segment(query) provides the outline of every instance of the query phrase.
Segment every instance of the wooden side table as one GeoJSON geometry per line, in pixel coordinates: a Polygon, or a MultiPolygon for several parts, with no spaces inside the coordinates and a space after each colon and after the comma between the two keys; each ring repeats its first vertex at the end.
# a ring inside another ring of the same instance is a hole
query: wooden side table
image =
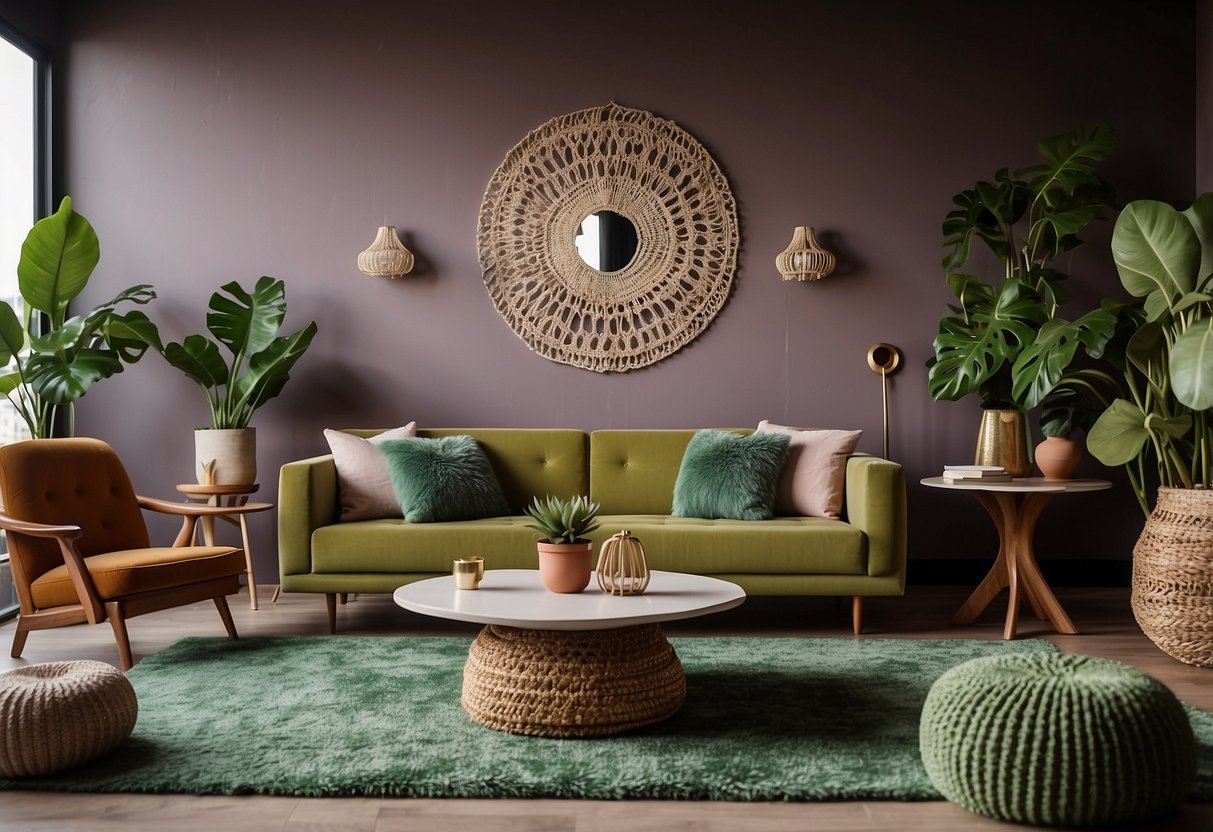
{"type": "MultiPolygon", "coordinates": [[[[192,483],[176,484],[176,489],[185,495],[188,501],[203,502],[209,505],[233,508],[232,513],[217,515],[224,521],[239,527],[246,563],[246,573],[249,590],[251,610],[258,610],[258,597],[253,568],[253,558],[246,519],[248,513],[265,511],[274,507],[269,503],[248,503],[249,496],[258,490],[259,484],[230,484],[208,485],[192,483]]],[[[215,546],[214,517],[202,517],[201,522],[202,537],[206,546],[215,546]]],[[[189,543],[194,536],[191,530],[189,543]]]]}
{"type": "Polygon", "coordinates": [[[941,476],[921,479],[922,484],[930,487],[972,492],[990,515],[998,529],[1000,548],[993,567],[953,617],[952,624],[969,625],[1005,587],[1010,589],[1010,597],[1003,637],[1009,640],[1015,638],[1021,588],[1038,617],[1047,619],[1059,633],[1072,634],[1078,632],[1040,572],[1033,547],[1033,535],[1040,514],[1054,496],[1061,494],[1104,490],[1111,487],[1111,482],[1097,479],[1049,480],[1042,478],[1018,478],[1008,482],[984,483],[948,483],[941,476]]]}

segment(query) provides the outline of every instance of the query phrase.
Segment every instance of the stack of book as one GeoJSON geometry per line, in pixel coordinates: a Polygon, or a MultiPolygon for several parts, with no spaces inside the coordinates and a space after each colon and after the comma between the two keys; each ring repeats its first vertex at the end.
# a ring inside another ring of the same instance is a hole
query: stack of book
{"type": "Polygon", "coordinates": [[[967,483],[976,484],[994,482],[1009,482],[1013,479],[1003,466],[973,465],[944,465],[943,478],[947,483],[967,483]]]}

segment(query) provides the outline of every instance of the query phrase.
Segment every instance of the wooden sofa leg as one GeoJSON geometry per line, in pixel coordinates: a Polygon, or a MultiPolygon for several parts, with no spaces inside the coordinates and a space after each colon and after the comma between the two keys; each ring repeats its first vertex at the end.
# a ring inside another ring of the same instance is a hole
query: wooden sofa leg
{"type": "Polygon", "coordinates": [[[863,601],[862,596],[853,596],[852,603],[852,608],[853,630],[855,635],[860,635],[862,627],[863,601]]]}
{"type": "Polygon", "coordinates": [[[130,670],[133,665],[133,661],[129,639],[124,616],[119,602],[115,601],[106,602],[106,611],[112,627],[119,655],[120,669],[124,672],[130,670]]]}
{"type": "Polygon", "coordinates": [[[342,605],[346,605],[348,600],[348,593],[339,593],[339,603],[342,605]]]}
{"type": "Polygon", "coordinates": [[[336,630],[336,621],[337,593],[325,593],[328,621],[330,634],[335,634],[336,630]]]}

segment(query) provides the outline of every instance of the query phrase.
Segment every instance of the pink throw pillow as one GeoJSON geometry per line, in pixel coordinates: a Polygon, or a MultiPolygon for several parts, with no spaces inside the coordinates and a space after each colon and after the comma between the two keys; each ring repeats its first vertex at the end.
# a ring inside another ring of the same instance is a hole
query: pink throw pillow
{"type": "Polygon", "coordinates": [[[847,458],[854,452],[862,432],[858,430],[805,430],[774,424],[763,419],[756,430],[761,433],[782,433],[790,436],[789,455],[777,487],[774,514],[789,516],[815,516],[836,519],[840,517],[843,504],[847,458]]]}
{"type": "Polygon", "coordinates": [[[410,438],[416,436],[416,422],[411,422],[404,426],[386,431],[368,439],[330,429],[325,429],[324,434],[331,450],[337,470],[339,501],[341,508],[339,520],[343,522],[395,517],[402,517],[402,510],[390,481],[386,461],[376,446],[383,441],[410,438]]]}

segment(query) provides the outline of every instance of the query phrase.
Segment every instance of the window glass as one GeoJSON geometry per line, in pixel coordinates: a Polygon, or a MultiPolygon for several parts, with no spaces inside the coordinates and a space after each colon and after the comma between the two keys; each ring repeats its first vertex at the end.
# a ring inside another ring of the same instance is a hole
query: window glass
{"type": "MultiPolygon", "coordinates": [[[[19,316],[23,314],[18,293],[16,269],[20,254],[20,247],[36,216],[36,177],[38,153],[35,124],[37,63],[30,55],[0,37],[0,298],[11,304],[19,316]]],[[[13,405],[5,397],[0,397],[0,444],[24,439],[28,434],[13,405]]],[[[12,612],[17,603],[6,554],[0,554],[0,615],[12,612]]],[[[0,552],[8,549],[0,540],[0,552]]]]}

